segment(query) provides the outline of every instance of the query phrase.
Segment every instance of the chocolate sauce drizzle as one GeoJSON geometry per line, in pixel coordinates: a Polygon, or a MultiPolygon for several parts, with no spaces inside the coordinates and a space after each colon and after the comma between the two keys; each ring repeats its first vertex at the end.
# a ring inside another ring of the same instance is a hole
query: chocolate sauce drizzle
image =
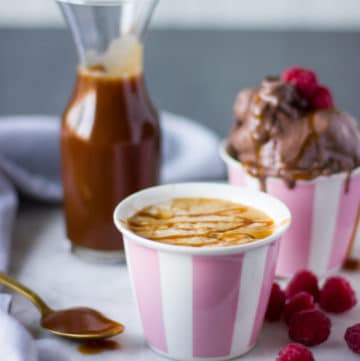
{"type": "Polygon", "coordinates": [[[260,89],[244,90],[239,96],[235,104],[235,122],[229,138],[229,152],[234,158],[238,159],[249,173],[259,179],[263,190],[266,191],[266,179],[270,176],[282,178],[289,188],[295,188],[297,180],[310,180],[322,175],[329,175],[345,171],[348,175],[345,191],[349,191],[351,172],[360,165],[360,135],[355,122],[348,114],[332,109],[313,111],[307,99],[300,95],[295,87],[275,77],[263,79],[260,89]],[[342,135],[346,133],[347,139],[342,135]]]}

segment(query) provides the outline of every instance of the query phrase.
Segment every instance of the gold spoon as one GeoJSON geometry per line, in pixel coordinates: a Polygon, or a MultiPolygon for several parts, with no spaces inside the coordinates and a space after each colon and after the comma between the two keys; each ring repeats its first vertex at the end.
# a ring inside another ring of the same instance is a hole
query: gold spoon
{"type": "Polygon", "coordinates": [[[80,340],[95,340],[108,338],[124,332],[124,325],[109,319],[99,312],[93,309],[81,307],[55,311],[50,308],[38,295],[28,288],[6,274],[0,271],[0,283],[23,295],[37,307],[41,315],[41,326],[50,332],[58,336],[80,340]]]}

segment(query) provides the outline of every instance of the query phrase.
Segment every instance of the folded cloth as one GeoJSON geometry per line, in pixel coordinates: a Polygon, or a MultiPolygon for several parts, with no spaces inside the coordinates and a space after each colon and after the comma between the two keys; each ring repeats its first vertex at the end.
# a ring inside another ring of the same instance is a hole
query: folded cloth
{"type": "MultiPolygon", "coordinates": [[[[17,191],[34,199],[55,202],[60,202],[62,198],[62,191],[59,166],[59,119],[52,117],[36,116],[0,117],[0,271],[6,271],[8,267],[11,243],[11,234],[18,203],[17,191]]],[[[168,113],[163,113],[161,121],[163,136],[163,164],[161,172],[162,183],[206,179],[218,179],[225,177],[224,168],[217,152],[219,140],[211,131],[184,118],[168,113]]],[[[0,361],[64,361],[68,359],[62,353],[56,341],[51,339],[38,341],[34,341],[28,332],[13,318],[8,314],[10,302],[10,296],[6,294],[0,294],[0,361]]]]}
{"type": "Polygon", "coordinates": [[[34,341],[30,334],[25,329],[21,324],[8,314],[10,308],[11,296],[6,294],[1,294],[0,301],[0,361],[67,361],[68,359],[62,350],[60,345],[56,340],[50,339],[46,339],[38,341],[34,341]]]}
{"type": "Polygon", "coordinates": [[[9,261],[10,245],[11,233],[12,227],[14,220],[17,207],[17,199],[14,187],[11,183],[6,176],[0,174],[0,271],[3,271],[7,269],[9,261]]]}

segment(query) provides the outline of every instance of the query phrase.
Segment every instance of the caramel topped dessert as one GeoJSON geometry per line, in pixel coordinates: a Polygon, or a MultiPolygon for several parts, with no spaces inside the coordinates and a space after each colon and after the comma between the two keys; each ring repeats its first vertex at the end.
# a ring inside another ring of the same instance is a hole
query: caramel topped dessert
{"type": "Polygon", "coordinates": [[[176,245],[197,247],[212,246],[231,246],[253,242],[270,236],[274,231],[274,221],[265,213],[255,208],[219,199],[203,198],[177,198],[150,206],[139,211],[127,220],[128,226],[131,231],[140,236],[158,242],[176,245]]]}
{"type": "Polygon", "coordinates": [[[331,92],[328,88],[320,84],[316,74],[311,70],[293,67],[284,71],[281,76],[265,78],[259,87],[242,91],[235,102],[234,111],[234,124],[228,139],[228,151],[233,158],[240,161],[249,174],[261,180],[265,191],[265,181],[268,176],[282,178],[290,188],[295,187],[296,180],[309,180],[321,176],[326,176],[342,172],[350,173],[356,168],[360,166],[360,133],[355,119],[349,114],[340,110],[335,106],[331,92]]]}

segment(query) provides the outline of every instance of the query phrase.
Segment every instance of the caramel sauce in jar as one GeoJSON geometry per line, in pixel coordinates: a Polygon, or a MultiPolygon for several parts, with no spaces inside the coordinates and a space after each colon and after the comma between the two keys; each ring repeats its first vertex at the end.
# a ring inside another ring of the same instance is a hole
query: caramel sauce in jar
{"type": "Polygon", "coordinates": [[[61,132],[61,147],[66,229],[67,236],[73,245],[93,250],[106,251],[116,251],[124,249],[121,236],[113,224],[112,216],[115,206],[124,198],[130,194],[144,188],[158,184],[160,163],[160,132],[158,115],[149,98],[142,73],[123,76],[108,74],[100,64],[90,68],[82,67],[78,69],[75,89],[63,117],[61,132]]]}

